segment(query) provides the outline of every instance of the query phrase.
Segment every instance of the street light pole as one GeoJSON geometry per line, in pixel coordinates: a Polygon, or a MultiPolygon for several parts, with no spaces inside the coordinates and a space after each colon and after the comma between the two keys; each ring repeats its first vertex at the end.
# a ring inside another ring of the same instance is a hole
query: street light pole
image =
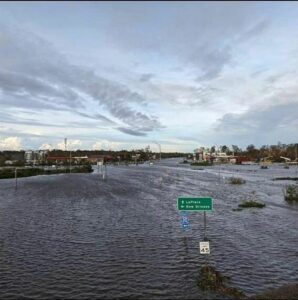
{"type": "Polygon", "coordinates": [[[297,148],[298,144],[296,144],[296,154],[295,152],[296,156],[295,154],[296,158],[295,160],[296,164],[296,175],[298,172],[298,166],[297,153],[297,148]]]}
{"type": "Polygon", "coordinates": [[[157,146],[158,144],[160,155],[159,159],[161,162],[161,145],[157,142],[152,142],[155,143],[157,146]]]}
{"type": "MultiPolygon", "coordinates": [[[[220,183],[221,173],[221,162],[220,161],[218,162],[219,168],[219,174],[218,172],[219,181],[220,183]]],[[[219,151],[219,147],[217,143],[215,143],[216,148],[217,146],[217,153],[220,153],[218,151],[219,151]]],[[[217,155],[219,154],[216,154],[216,151],[215,154],[217,155]]]]}
{"type": "Polygon", "coordinates": [[[70,151],[70,155],[69,168],[69,173],[71,173],[71,149],[70,151]]]}

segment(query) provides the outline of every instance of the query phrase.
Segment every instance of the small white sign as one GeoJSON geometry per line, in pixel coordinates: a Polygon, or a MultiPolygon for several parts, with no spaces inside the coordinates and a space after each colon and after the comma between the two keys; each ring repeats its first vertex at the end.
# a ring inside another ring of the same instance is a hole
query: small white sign
{"type": "Polygon", "coordinates": [[[210,247],[209,242],[200,242],[200,254],[210,254],[210,247]]]}
{"type": "Polygon", "coordinates": [[[98,164],[96,165],[100,165],[99,166],[104,164],[102,163],[104,162],[100,161],[96,163],[98,164]]]}

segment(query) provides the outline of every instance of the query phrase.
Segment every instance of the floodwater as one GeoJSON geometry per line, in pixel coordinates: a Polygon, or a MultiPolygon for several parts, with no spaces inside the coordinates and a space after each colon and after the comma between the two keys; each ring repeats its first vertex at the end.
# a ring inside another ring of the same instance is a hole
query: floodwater
{"type": "Polygon", "coordinates": [[[178,164],[181,159],[168,159],[154,165],[122,166],[107,166],[107,180],[103,180],[97,170],[91,174],[65,174],[22,178],[18,180],[18,191],[14,190],[14,179],[0,180],[0,298],[73,298],[178,299],[216,299],[219,295],[201,292],[196,285],[200,267],[205,261],[216,267],[222,274],[230,277],[230,285],[241,289],[249,295],[298,280],[298,205],[286,203],[283,198],[283,188],[290,181],[273,181],[273,177],[298,176],[296,165],[284,170],[282,165],[269,166],[269,169],[262,169],[258,166],[215,166],[199,170],[192,170],[189,165],[178,164]],[[203,240],[203,213],[194,211],[189,214],[190,228],[186,230],[181,229],[181,216],[176,206],[178,196],[212,196],[214,201],[214,210],[207,213],[207,235],[210,240],[211,255],[199,255],[199,242],[203,240]],[[258,199],[266,204],[265,208],[233,211],[241,201],[251,196],[253,191],[258,199]],[[247,181],[245,185],[230,185],[227,180],[231,176],[241,177],[247,181]]]}

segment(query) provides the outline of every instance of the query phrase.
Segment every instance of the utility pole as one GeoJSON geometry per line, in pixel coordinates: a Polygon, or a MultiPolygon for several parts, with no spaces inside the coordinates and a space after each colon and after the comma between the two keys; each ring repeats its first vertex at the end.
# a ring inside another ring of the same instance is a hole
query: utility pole
{"type": "Polygon", "coordinates": [[[16,191],[18,187],[17,182],[17,166],[15,169],[15,189],[16,191]]]}
{"type": "MultiPolygon", "coordinates": [[[[221,175],[221,162],[219,161],[218,163],[219,167],[218,171],[220,172],[218,174],[219,180],[220,183],[221,175]]],[[[217,154],[221,153],[219,151],[220,147],[216,144],[215,144],[217,148],[217,152],[215,152],[216,156],[220,156],[217,154]]]]}
{"type": "Polygon", "coordinates": [[[69,173],[71,173],[71,149],[70,151],[70,155],[69,168],[69,173]]]}
{"type": "Polygon", "coordinates": [[[297,148],[298,144],[296,144],[296,150],[295,148],[296,152],[295,150],[296,154],[295,152],[296,160],[295,158],[296,164],[296,175],[298,172],[298,166],[297,153],[297,148]]]}
{"type": "Polygon", "coordinates": [[[206,233],[206,211],[204,211],[204,241],[208,241],[206,233]]]}
{"type": "MultiPolygon", "coordinates": [[[[64,138],[65,149],[65,153],[67,150],[67,138],[64,138]]],[[[67,173],[67,167],[65,164],[65,173],[67,173]]],[[[67,159],[66,162],[67,164],[67,159]]]]}

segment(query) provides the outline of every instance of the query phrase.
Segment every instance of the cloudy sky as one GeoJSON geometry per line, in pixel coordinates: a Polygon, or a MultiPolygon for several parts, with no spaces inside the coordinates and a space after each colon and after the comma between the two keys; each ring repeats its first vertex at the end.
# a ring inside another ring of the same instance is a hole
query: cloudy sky
{"type": "Polygon", "coordinates": [[[39,149],[63,147],[63,139],[67,136],[71,149],[135,149],[150,145],[153,151],[157,151],[155,141],[160,143],[163,151],[192,151],[199,146],[228,145],[235,144],[244,148],[249,144],[257,145],[298,142],[298,3],[294,2],[83,2],[0,2],[0,149],[39,149]]]}

